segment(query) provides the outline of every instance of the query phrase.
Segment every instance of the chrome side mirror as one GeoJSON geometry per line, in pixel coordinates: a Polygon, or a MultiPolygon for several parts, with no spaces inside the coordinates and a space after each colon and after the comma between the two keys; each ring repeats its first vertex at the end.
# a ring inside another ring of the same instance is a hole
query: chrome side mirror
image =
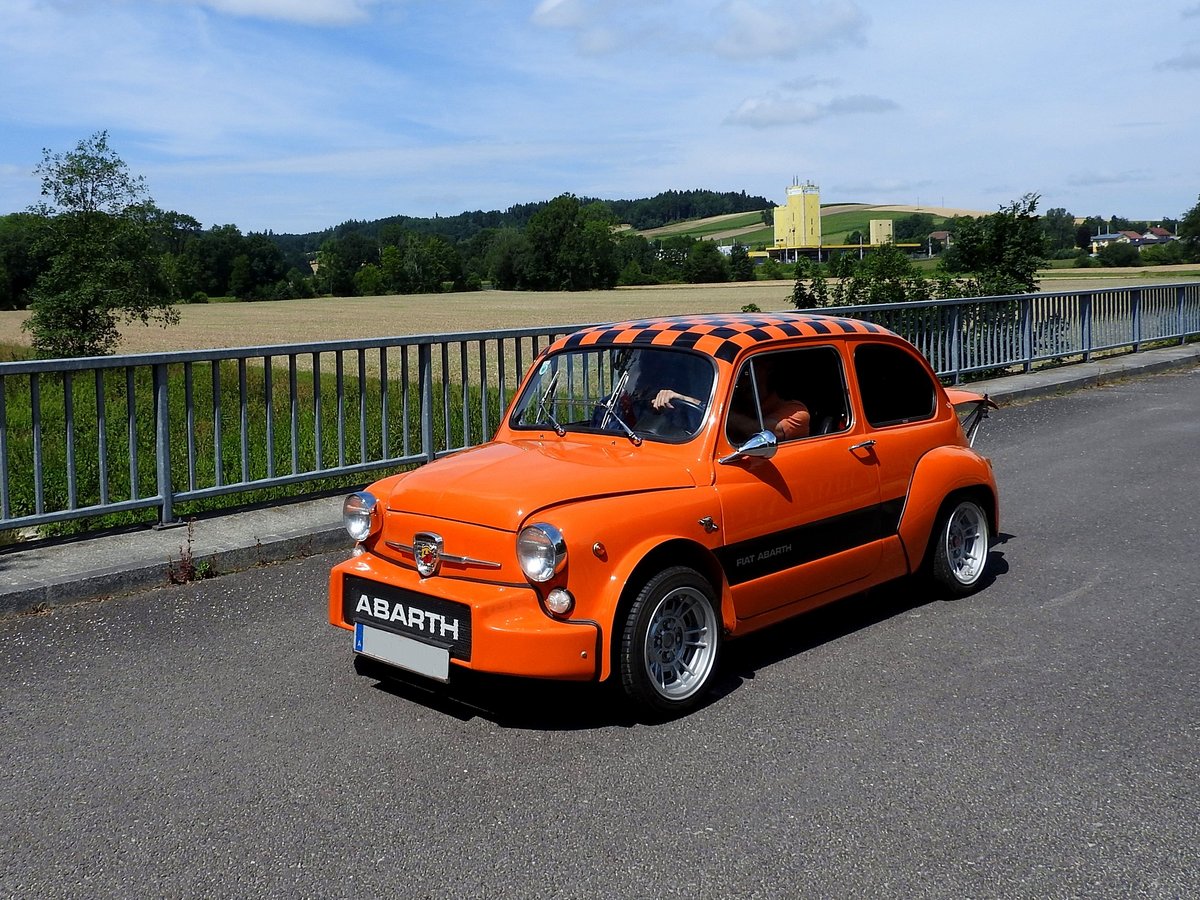
{"type": "Polygon", "coordinates": [[[725,465],[747,458],[770,459],[776,454],[778,443],[774,432],[764,430],[753,435],[731,454],[718,460],[718,464],[725,465]]]}

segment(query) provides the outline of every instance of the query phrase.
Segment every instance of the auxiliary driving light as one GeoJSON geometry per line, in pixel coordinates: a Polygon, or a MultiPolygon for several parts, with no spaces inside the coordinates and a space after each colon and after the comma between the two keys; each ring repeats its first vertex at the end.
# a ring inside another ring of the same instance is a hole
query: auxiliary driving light
{"type": "Polygon", "coordinates": [[[545,603],[547,610],[557,616],[568,616],[573,609],[575,602],[573,595],[567,590],[562,588],[556,588],[551,590],[546,598],[545,603]]]}

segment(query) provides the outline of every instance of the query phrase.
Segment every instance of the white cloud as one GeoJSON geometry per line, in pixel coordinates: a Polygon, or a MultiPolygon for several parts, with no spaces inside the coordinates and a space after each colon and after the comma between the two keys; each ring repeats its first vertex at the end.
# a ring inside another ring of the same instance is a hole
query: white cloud
{"type": "Polygon", "coordinates": [[[783,2],[779,0],[728,0],[719,8],[725,19],[721,35],[714,44],[717,54],[732,59],[763,59],[792,60],[810,52],[832,50],[845,45],[860,45],[864,43],[868,17],[852,2],[783,2]]]}
{"type": "Polygon", "coordinates": [[[308,25],[341,25],[365,21],[374,7],[380,4],[380,0],[167,0],[182,5],[206,8],[221,13],[241,17],[290,22],[308,25]]]}
{"type": "Polygon", "coordinates": [[[1067,184],[1076,187],[1087,187],[1111,185],[1118,185],[1146,180],[1147,172],[1137,170],[1115,171],[1089,171],[1073,175],[1067,178],[1067,184]]]}
{"type": "Polygon", "coordinates": [[[764,128],[800,124],[810,124],[830,117],[859,114],[877,114],[899,109],[899,105],[890,99],[868,95],[853,95],[838,97],[822,102],[809,101],[793,94],[775,93],[761,97],[753,97],[744,101],[726,120],[731,124],[743,125],[755,128],[764,128]]]}
{"type": "Polygon", "coordinates": [[[795,59],[807,53],[863,44],[869,20],[856,3],[846,0],[827,2],[784,0],[714,0],[687,3],[675,0],[541,0],[530,17],[532,24],[573,34],[578,48],[586,52],[604,53],[651,48],[661,53],[714,55],[727,60],[751,62],[795,59]]]}
{"type": "Polygon", "coordinates": [[[1187,70],[1200,69],[1200,47],[1193,47],[1176,56],[1167,59],[1157,64],[1155,68],[1161,71],[1187,70]]]}

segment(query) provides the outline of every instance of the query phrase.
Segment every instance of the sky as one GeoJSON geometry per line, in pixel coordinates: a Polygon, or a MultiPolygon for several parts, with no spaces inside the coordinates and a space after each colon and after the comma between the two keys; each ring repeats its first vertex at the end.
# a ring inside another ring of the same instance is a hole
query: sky
{"type": "Polygon", "coordinates": [[[234,223],[243,231],[305,232],[394,215],[435,216],[551,199],[565,192],[603,199],[634,199],[673,189],[743,190],[781,204],[794,180],[818,184],[822,201],[957,207],[992,212],[1030,192],[1041,195],[1040,208],[1142,220],[1182,217],[1200,195],[1200,1],[1144,3],[1055,0],[937,3],[902,0],[304,0],[0,0],[0,214],[23,210],[40,200],[36,170],[45,149],[63,153],[100,130],[161,208],[194,216],[205,227],[234,223]]]}

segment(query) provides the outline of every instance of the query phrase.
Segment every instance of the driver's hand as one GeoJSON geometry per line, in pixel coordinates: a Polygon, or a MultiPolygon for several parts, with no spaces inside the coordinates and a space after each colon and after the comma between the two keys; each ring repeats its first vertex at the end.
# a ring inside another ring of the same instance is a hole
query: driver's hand
{"type": "Polygon", "coordinates": [[[651,405],[654,410],[660,412],[664,409],[673,408],[672,400],[678,397],[682,396],[673,390],[664,388],[659,391],[651,401],[651,405]]]}

